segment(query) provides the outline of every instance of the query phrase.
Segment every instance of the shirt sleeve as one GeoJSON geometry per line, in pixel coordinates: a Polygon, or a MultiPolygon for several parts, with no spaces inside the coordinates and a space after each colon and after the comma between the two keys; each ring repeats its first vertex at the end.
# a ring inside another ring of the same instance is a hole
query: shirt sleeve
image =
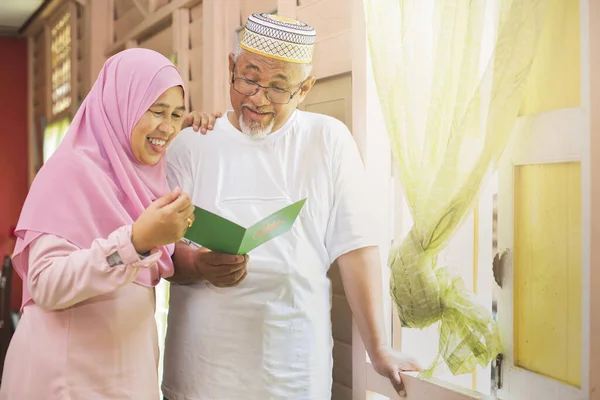
{"type": "Polygon", "coordinates": [[[332,167],[334,198],[334,202],[327,227],[325,243],[330,259],[332,264],[338,257],[351,251],[366,247],[378,245],[370,214],[373,209],[371,195],[368,189],[366,172],[356,144],[349,130],[340,122],[335,128],[335,133],[338,140],[332,160],[332,167]]]}
{"type": "Polygon", "coordinates": [[[46,310],[56,310],[68,308],[93,297],[111,292],[134,281],[141,269],[148,268],[155,264],[161,256],[161,250],[154,250],[151,255],[142,259],[137,253],[131,241],[131,225],[120,228],[111,233],[107,239],[95,239],[89,249],[81,249],[65,239],[49,234],[43,234],[29,245],[29,269],[27,281],[31,297],[37,305],[46,310]]]}

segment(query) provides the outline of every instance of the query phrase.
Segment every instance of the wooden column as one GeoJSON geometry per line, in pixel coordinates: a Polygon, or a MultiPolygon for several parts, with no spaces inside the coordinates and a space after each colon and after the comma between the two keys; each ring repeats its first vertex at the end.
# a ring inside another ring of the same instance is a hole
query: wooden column
{"type": "Polygon", "coordinates": [[[189,86],[190,80],[190,32],[189,28],[190,22],[190,10],[187,8],[182,8],[173,12],[172,21],[173,43],[172,48],[177,57],[176,64],[182,76],[186,90],[185,93],[185,105],[189,110],[190,104],[189,86]]]}
{"type": "Polygon", "coordinates": [[[297,0],[278,0],[277,10],[277,14],[284,17],[293,18],[297,18],[297,0]]]}
{"type": "Polygon", "coordinates": [[[100,0],[107,2],[106,7],[108,8],[106,12],[108,13],[106,18],[104,20],[106,24],[105,27],[105,33],[107,42],[107,46],[103,47],[103,52],[110,46],[114,43],[115,39],[114,21],[115,9],[115,0],[100,0]]]}
{"type": "Polygon", "coordinates": [[[230,108],[229,89],[228,55],[235,50],[236,40],[236,30],[240,25],[240,0],[229,0],[225,8],[220,0],[204,0],[203,5],[203,36],[204,40],[203,51],[204,64],[203,77],[202,111],[224,111],[230,108]]]}
{"type": "MultiPolygon", "coordinates": [[[[589,104],[590,132],[589,170],[582,176],[583,180],[589,179],[591,188],[591,200],[589,204],[583,204],[582,211],[582,221],[586,221],[586,209],[590,208],[591,217],[589,221],[591,231],[591,235],[588,249],[590,258],[589,279],[584,275],[584,284],[589,286],[589,320],[588,337],[584,336],[583,347],[584,363],[589,355],[589,400],[600,400],[600,289],[600,225],[600,3],[592,0],[582,0],[580,12],[582,24],[582,106],[589,104]],[[585,340],[589,339],[589,352],[585,351],[585,340]],[[589,86],[585,88],[586,76],[589,76],[589,86]]],[[[584,240],[584,250],[582,261],[586,259],[586,243],[584,240]]],[[[585,390],[585,377],[582,383],[585,390]]],[[[582,196],[585,200],[585,192],[582,196]]]]}
{"type": "Polygon", "coordinates": [[[115,5],[113,0],[95,0],[87,3],[85,7],[85,33],[86,37],[85,42],[87,49],[87,71],[83,81],[85,95],[90,90],[98,75],[106,59],[104,53],[110,42],[112,31],[112,25],[113,17],[111,11],[115,5]]]}

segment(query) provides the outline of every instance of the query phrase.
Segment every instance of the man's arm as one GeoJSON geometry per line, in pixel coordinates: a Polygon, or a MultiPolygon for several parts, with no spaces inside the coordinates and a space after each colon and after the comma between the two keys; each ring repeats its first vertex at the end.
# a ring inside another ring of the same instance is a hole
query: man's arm
{"type": "Polygon", "coordinates": [[[204,248],[199,248],[195,249],[182,242],[178,242],[175,246],[175,250],[172,257],[174,265],[174,275],[167,279],[170,283],[181,285],[192,284],[207,281],[216,286],[223,287],[235,286],[241,282],[246,277],[247,273],[246,265],[250,257],[218,253],[213,252],[204,248]]]}
{"type": "Polygon", "coordinates": [[[379,374],[388,377],[396,390],[402,397],[406,395],[400,375],[400,371],[420,371],[420,367],[414,358],[393,350],[388,342],[383,316],[381,265],[379,250],[375,245],[354,250],[339,256],[337,260],[344,289],[353,315],[374,368],[379,374]]]}
{"type": "Polygon", "coordinates": [[[354,250],[342,255],[337,259],[342,281],[351,310],[370,358],[375,358],[378,349],[389,344],[384,326],[383,313],[383,305],[381,293],[382,286],[379,250],[378,247],[372,246],[354,250]]]}

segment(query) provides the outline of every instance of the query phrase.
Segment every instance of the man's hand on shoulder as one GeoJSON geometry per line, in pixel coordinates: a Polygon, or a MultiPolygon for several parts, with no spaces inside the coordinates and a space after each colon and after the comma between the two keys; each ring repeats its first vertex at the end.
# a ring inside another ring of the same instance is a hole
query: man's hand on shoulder
{"type": "Polygon", "coordinates": [[[222,116],[222,112],[208,113],[197,111],[190,111],[186,116],[182,124],[182,129],[192,126],[194,131],[199,131],[199,129],[202,134],[206,134],[208,131],[213,129],[217,118],[219,118],[222,116]]]}
{"type": "Polygon", "coordinates": [[[198,274],[201,281],[207,281],[217,287],[228,287],[235,286],[244,280],[247,274],[247,263],[250,256],[232,255],[213,252],[204,248],[200,248],[195,251],[194,258],[194,269],[198,274]]]}

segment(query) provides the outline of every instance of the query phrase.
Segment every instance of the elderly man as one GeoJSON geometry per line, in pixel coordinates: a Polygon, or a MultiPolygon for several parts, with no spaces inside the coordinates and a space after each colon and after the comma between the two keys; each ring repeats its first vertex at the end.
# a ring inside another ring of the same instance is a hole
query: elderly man
{"type": "Polygon", "coordinates": [[[182,131],[167,154],[169,183],[190,194],[195,204],[244,226],[249,226],[273,212],[302,199],[308,199],[290,231],[253,250],[249,256],[228,256],[178,244],[174,255],[176,274],[171,280],[170,307],[165,354],[163,393],[168,400],[325,400],[331,397],[332,377],[331,288],[327,273],[331,264],[337,262],[350,306],[371,360],[377,372],[389,378],[399,392],[403,392],[399,371],[419,369],[412,358],[392,350],[387,342],[378,290],[381,286],[379,250],[370,230],[369,207],[365,201],[365,172],[351,133],[340,121],[330,117],[296,110],[316,81],[310,76],[312,52],[316,34],[313,28],[301,22],[268,14],[255,14],[249,17],[239,50],[229,58],[231,110],[218,119],[210,135],[198,135],[190,128],[182,131]]]}

